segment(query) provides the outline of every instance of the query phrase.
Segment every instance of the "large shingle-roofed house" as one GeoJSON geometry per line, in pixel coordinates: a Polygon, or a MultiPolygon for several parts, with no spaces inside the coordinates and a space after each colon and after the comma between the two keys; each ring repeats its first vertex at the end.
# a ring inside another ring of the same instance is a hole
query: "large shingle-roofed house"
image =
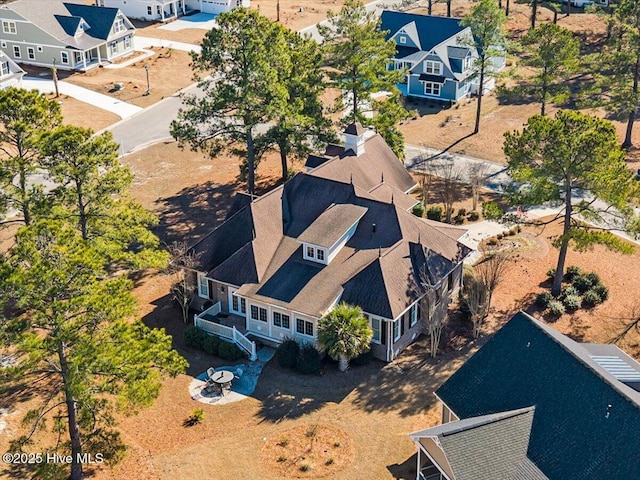
{"type": "Polygon", "coordinates": [[[276,343],[289,336],[305,342],[315,342],[318,320],[340,301],[361,306],[368,316],[374,331],[373,352],[376,357],[390,362],[424,330],[420,315],[445,315],[449,300],[460,286],[462,260],[469,250],[456,241],[465,231],[419,218],[408,211],[416,202],[406,193],[416,185],[402,164],[380,137],[357,126],[347,129],[345,147],[330,146],[325,155],[315,156],[308,172],[296,175],[283,186],[272,191],[238,210],[193,248],[199,255],[198,280],[200,297],[216,302],[215,309],[244,317],[246,330],[257,338],[276,343]],[[390,198],[376,198],[375,191],[386,184],[395,194],[390,198]],[[426,296],[430,301],[428,311],[423,312],[419,307],[420,299],[426,296]]]}
{"type": "Polygon", "coordinates": [[[637,436],[640,429],[640,364],[614,345],[582,344],[574,341],[539,321],[522,312],[516,315],[435,392],[443,406],[443,425],[411,434],[419,449],[417,479],[482,480],[600,479],[623,480],[637,478],[640,470],[640,443],[637,436]],[[505,418],[522,419],[515,424],[506,422],[505,418]],[[524,443],[526,458],[522,457],[524,443]]]}
{"type": "Polygon", "coordinates": [[[110,61],[133,52],[133,37],[136,29],[120,10],[113,8],[99,8],[94,6],[64,2],[59,0],[17,0],[0,7],[1,37],[0,48],[4,53],[18,63],[49,67],[55,64],[57,68],[68,70],[85,70],[97,66],[103,62],[110,61]]]}
{"type": "MultiPolygon", "coordinates": [[[[387,32],[387,39],[393,39],[396,44],[397,52],[390,64],[390,68],[397,69],[406,68],[408,73],[403,83],[398,85],[401,92],[409,98],[424,98],[447,101],[457,101],[477,92],[479,82],[474,76],[474,63],[478,56],[476,48],[472,44],[471,28],[461,25],[461,19],[408,13],[393,11],[383,11],[381,17],[381,29],[387,32]]],[[[491,71],[497,71],[505,66],[505,57],[494,57],[491,62],[491,71]]],[[[484,91],[491,90],[495,82],[489,71],[484,86],[484,91]]]]}

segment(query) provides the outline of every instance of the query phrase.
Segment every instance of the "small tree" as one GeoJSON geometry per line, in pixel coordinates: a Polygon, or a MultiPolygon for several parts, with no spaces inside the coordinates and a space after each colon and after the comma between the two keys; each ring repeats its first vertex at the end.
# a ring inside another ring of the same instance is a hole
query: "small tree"
{"type": "Polygon", "coordinates": [[[526,46],[529,53],[524,59],[524,64],[536,68],[539,72],[534,78],[534,91],[541,104],[541,115],[545,115],[545,111],[547,102],[561,100],[569,90],[566,84],[567,77],[579,68],[579,41],[571,31],[550,23],[545,23],[527,33],[521,40],[522,45],[526,46]]]}
{"type": "Polygon", "coordinates": [[[194,280],[194,274],[193,269],[197,266],[198,256],[194,251],[190,249],[186,242],[175,242],[168,247],[170,258],[168,266],[168,271],[173,277],[171,288],[172,298],[177,302],[181,309],[184,323],[188,323],[189,318],[188,315],[189,309],[196,295],[197,290],[197,286],[194,280]]]}
{"type": "Polygon", "coordinates": [[[485,315],[489,313],[490,308],[494,291],[502,281],[510,265],[510,256],[508,252],[504,250],[484,255],[474,267],[475,278],[486,292],[486,299],[484,307],[485,315]]]}
{"type": "Polygon", "coordinates": [[[479,192],[487,178],[489,170],[489,165],[485,162],[474,162],[469,168],[467,174],[468,180],[471,187],[472,197],[472,210],[475,211],[477,210],[479,196],[479,192]]]}
{"type": "Polygon", "coordinates": [[[552,291],[554,297],[560,294],[568,248],[572,243],[579,250],[583,250],[597,243],[626,254],[634,250],[629,244],[612,234],[609,230],[622,230],[634,235],[640,235],[640,218],[634,213],[631,201],[637,188],[633,180],[633,175],[624,162],[624,152],[619,148],[615,127],[611,122],[577,112],[559,111],[554,119],[537,115],[529,119],[523,132],[506,132],[504,150],[508,158],[508,165],[512,178],[524,186],[509,193],[510,203],[517,205],[531,206],[553,201],[562,203],[563,209],[555,218],[563,217],[563,232],[554,242],[559,251],[552,291]]]}
{"type": "Polygon", "coordinates": [[[466,40],[469,45],[475,47],[478,53],[474,66],[474,75],[479,81],[477,96],[477,104],[474,134],[479,132],[482,98],[484,94],[484,84],[487,73],[491,73],[493,57],[504,54],[505,37],[504,30],[504,24],[506,20],[504,13],[498,6],[495,0],[480,0],[472,9],[470,14],[463,18],[460,24],[470,27],[473,37],[466,40]]]}
{"type": "Polygon", "coordinates": [[[473,334],[474,338],[479,338],[480,329],[487,315],[488,309],[487,301],[488,299],[488,289],[481,279],[470,277],[465,282],[463,292],[463,300],[468,310],[473,329],[473,334]]]}
{"type": "Polygon", "coordinates": [[[438,177],[438,192],[444,207],[445,222],[450,223],[452,218],[453,204],[460,194],[462,175],[462,169],[456,165],[454,161],[444,160],[432,164],[431,168],[434,175],[438,177]]]}
{"type": "Polygon", "coordinates": [[[342,302],[324,317],[318,324],[317,335],[319,347],[327,352],[331,358],[339,361],[339,370],[343,372],[348,368],[348,362],[370,348],[373,332],[360,307],[350,305],[342,302]]]}

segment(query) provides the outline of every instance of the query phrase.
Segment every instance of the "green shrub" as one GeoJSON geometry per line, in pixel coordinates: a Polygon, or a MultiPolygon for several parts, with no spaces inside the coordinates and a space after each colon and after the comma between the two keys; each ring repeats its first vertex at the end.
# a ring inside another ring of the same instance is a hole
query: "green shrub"
{"type": "Polygon", "coordinates": [[[188,326],[184,331],[184,341],[186,346],[193,348],[202,349],[204,340],[208,337],[208,334],[194,326],[188,326]]]}
{"type": "Polygon", "coordinates": [[[572,281],[572,285],[581,293],[586,292],[594,286],[593,278],[586,274],[579,274],[574,277],[572,281]]]}
{"type": "Polygon", "coordinates": [[[373,358],[373,354],[371,350],[372,349],[370,349],[365,352],[362,353],[356,357],[351,361],[351,364],[358,366],[363,366],[369,364],[373,358]]]}
{"type": "Polygon", "coordinates": [[[287,338],[281,343],[276,352],[276,358],[279,365],[283,368],[295,368],[297,360],[300,350],[300,346],[297,341],[291,338],[287,338]]]}
{"type": "Polygon", "coordinates": [[[472,222],[478,221],[479,219],[479,213],[476,211],[470,211],[468,215],[468,220],[472,222]]]}
{"type": "Polygon", "coordinates": [[[321,354],[312,344],[306,344],[300,347],[300,351],[297,358],[296,365],[296,370],[301,373],[306,375],[309,374],[319,374],[321,369],[321,354]]]}
{"type": "Polygon", "coordinates": [[[498,233],[496,236],[497,239],[500,240],[505,236],[501,233],[498,233]]]}
{"type": "Polygon", "coordinates": [[[466,216],[467,212],[465,208],[460,208],[458,211],[457,216],[462,217],[466,216]]]}
{"type": "Polygon", "coordinates": [[[538,294],[537,295],[535,299],[535,304],[539,307],[544,309],[548,308],[549,304],[553,299],[553,296],[548,292],[542,292],[538,294]]]}
{"type": "Polygon", "coordinates": [[[482,202],[482,213],[484,218],[488,220],[497,220],[501,219],[504,214],[504,210],[495,202],[482,202]]]}
{"type": "Polygon", "coordinates": [[[597,293],[600,298],[601,302],[603,302],[607,300],[609,296],[609,292],[608,288],[601,283],[600,283],[596,285],[591,289],[596,293],[597,293]]]}
{"type": "Polygon", "coordinates": [[[561,292],[561,296],[562,298],[566,298],[568,296],[579,296],[580,292],[572,285],[567,285],[569,286],[564,287],[561,292]]]}
{"type": "Polygon", "coordinates": [[[582,298],[582,305],[586,308],[592,308],[601,303],[602,300],[599,294],[593,289],[587,291],[582,298]]]}
{"type": "Polygon", "coordinates": [[[235,361],[240,359],[244,357],[244,353],[236,344],[228,342],[221,340],[219,344],[218,351],[218,356],[223,359],[235,361]]]}
{"type": "Polygon", "coordinates": [[[546,273],[548,280],[553,281],[555,277],[556,273],[556,268],[550,268],[546,273]]]}
{"type": "Polygon", "coordinates": [[[564,298],[563,303],[566,311],[570,312],[574,312],[580,308],[582,304],[582,300],[580,296],[576,295],[568,295],[564,298]]]}
{"type": "Polygon", "coordinates": [[[568,282],[572,282],[574,278],[582,273],[580,268],[576,266],[568,266],[566,270],[563,279],[563,281],[568,282]]]}
{"type": "Polygon", "coordinates": [[[453,218],[453,222],[458,225],[463,224],[465,220],[465,217],[463,216],[457,215],[453,218]]]}
{"type": "Polygon", "coordinates": [[[204,340],[202,349],[208,354],[213,355],[219,355],[219,346],[221,342],[220,338],[215,335],[208,335],[204,340]]]}
{"type": "Polygon", "coordinates": [[[440,221],[442,220],[443,210],[441,206],[432,206],[427,210],[426,215],[428,219],[436,221],[440,221]]]}
{"type": "Polygon", "coordinates": [[[565,313],[565,307],[561,301],[557,300],[553,300],[551,301],[550,301],[548,306],[549,312],[552,316],[557,317],[559,317],[565,313]]]}
{"type": "Polygon", "coordinates": [[[558,317],[566,313],[566,310],[564,305],[561,301],[557,299],[552,299],[548,304],[548,313],[554,317],[558,317]]]}
{"type": "Polygon", "coordinates": [[[601,284],[602,284],[602,282],[599,276],[594,272],[590,272],[585,275],[591,280],[593,286],[595,286],[601,284]]]}
{"type": "Polygon", "coordinates": [[[204,419],[205,415],[203,409],[196,409],[191,411],[190,416],[183,422],[183,426],[187,427],[191,427],[201,423],[204,419]]]}
{"type": "Polygon", "coordinates": [[[510,236],[514,236],[516,233],[515,227],[511,229],[506,232],[506,235],[510,236]]]}
{"type": "Polygon", "coordinates": [[[425,211],[424,203],[420,202],[413,207],[412,212],[415,216],[422,217],[420,218],[424,217],[425,211]]]}

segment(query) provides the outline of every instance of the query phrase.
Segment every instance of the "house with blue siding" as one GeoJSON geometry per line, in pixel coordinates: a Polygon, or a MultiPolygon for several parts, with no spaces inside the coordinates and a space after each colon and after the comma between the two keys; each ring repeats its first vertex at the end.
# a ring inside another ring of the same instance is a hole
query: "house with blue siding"
{"type": "MultiPolygon", "coordinates": [[[[394,40],[397,46],[396,56],[389,63],[390,69],[406,69],[407,74],[403,82],[397,86],[405,97],[414,98],[425,98],[452,102],[456,102],[477,92],[479,83],[474,68],[478,53],[473,44],[471,29],[462,25],[459,18],[444,17],[414,14],[394,11],[383,11],[381,18],[381,29],[387,32],[386,38],[394,40]]],[[[497,71],[505,66],[505,57],[492,58],[492,71],[497,71]]],[[[484,85],[484,92],[491,90],[495,84],[495,79],[489,74],[484,85]]]]}

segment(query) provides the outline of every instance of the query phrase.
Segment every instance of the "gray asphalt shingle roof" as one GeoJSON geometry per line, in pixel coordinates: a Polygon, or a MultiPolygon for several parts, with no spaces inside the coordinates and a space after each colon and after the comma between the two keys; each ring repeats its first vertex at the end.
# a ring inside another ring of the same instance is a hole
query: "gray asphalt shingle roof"
{"type": "Polygon", "coordinates": [[[308,243],[327,248],[331,247],[356,223],[366,214],[368,208],[357,205],[349,204],[333,204],[322,213],[317,218],[298,238],[298,241],[308,243]]]}
{"type": "Polygon", "coordinates": [[[525,469],[535,471],[535,465],[532,469],[526,456],[534,413],[534,407],[459,420],[410,434],[411,438],[417,441],[424,438],[434,438],[444,453],[449,466],[455,475],[455,480],[513,480],[521,466],[525,469]]]}
{"type": "Polygon", "coordinates": [[[640,403],[637,391],[616,379],[591,358],[590,348],[578,343],[520,311],[437,390],[436,394],[461,419],[531,406],[536,406],[527,456],[548,478],[592,480],[604,478],[612,480],[636,478],[640,469],[640,449],[636,435],[640,428],[640,403]]]}

